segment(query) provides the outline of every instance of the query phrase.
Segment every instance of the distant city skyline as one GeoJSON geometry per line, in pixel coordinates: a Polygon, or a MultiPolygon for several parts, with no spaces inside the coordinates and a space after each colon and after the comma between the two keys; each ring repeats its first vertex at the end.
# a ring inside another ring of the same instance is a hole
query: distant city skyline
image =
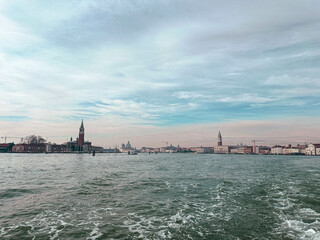
{"type": "MultiPolygon", "coordinates": [[[[315,130],[318,119],[308,119],[309,127],[301,127],[298,120],[288,120],[285,122],[280,121],[271,123],[270,122],[254,121],[249,122],[247,121],[231,122],[215,124],[205,124],[193,125],[191,129],[189,125],[184,126],[174,127],[134,126],[128,127],[126,126],[122,127],[120,123],[116,128],[112,127],[108,128],[97,128],[96,126],[102,125],[101,120],[97,122],[85,122],[86,126],[86,139],[106,148],[111,147],[119,146],[123,143],[130,141],[134,147],[158,147],[172,144],[176,146],[187,147],[194,147],[199,146],[212,147],[217,145],[217,139],[218,129],[222,129],[223,144],[228,145],[235,145],[240,144],[249,145],[253,145],[252,140],[256,140],[256,145],[263,145],[272,146],[277,144],[284,145],[293,144],[316,143],[320,142],[318,132],[313,130],[315,130]]],[[[18,122],[15,126],[16,131],[20,131],[26,134],[19,136],[11,134],[4,136],[15,136],[15,139],[8,138],[7,142],[14,142],[18,143],[20,137],[24,137],[31,134],[40,135],[52,143],[63,143],[69,141],[71,137],[74,139],[78,138],[79,123],[50,123],[45,126],[34,124],[29,129],[24,129],[24,122],[18,122]],[[47,135],[52,133],[51,127],[57,129],[53,136],[47,135]]],[[[13,125],[6,127],[8,133],[13,125]]]]}
{"type": "Polygon", "coordinates": [[[79,123],[84,118],[86,129],[86,139],[104,147],[118,145],[129,140],[133,146],[160,146],[166,143],[183,146],[213,146],[217,144],[217,134],[220,129],[225,144],[250,143],[254,139],[261,140],[268,145],[275,144],[320,143],[320,14],[320,2],[315,0],[255,1],[251,0],[239,1],[145,1],[44,1],[0,1],[0,136],[23,137],[34,133],[60,143],[76,136],[79,123]]]}

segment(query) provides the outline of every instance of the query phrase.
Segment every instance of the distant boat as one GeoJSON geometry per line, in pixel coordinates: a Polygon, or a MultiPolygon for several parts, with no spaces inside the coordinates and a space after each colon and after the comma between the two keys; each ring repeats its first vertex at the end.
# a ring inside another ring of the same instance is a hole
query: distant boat
{"type": "Polygon", "coordinates": [[[137,155],[137,152],[132,152],[128,151],[128,155],[137,155]]]}

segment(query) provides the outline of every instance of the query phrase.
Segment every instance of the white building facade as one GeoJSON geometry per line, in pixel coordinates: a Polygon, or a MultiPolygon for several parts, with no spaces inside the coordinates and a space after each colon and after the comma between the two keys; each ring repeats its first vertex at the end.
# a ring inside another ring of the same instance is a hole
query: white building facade
{"type": "Polygon", "coordinates": [[[279,155],[283,154],[283,150],[284,146],[281,146],[277,145],[271,148],[271,154],[278,155],[279,155]]]}
{"type": "Polygon", "coordinates": [[[309,155],[320,155],[320,144],[309,144],[307,148],[306,149],[306,154],[309,155]]]}

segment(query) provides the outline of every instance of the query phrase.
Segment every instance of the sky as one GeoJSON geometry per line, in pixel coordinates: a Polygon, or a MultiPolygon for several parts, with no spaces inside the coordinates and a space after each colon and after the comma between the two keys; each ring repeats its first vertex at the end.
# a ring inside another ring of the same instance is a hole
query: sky
{"type": "Polygon", "coordinates": [[[18,137],[7,140],[18,142],[18,138],[33,134],[40,135],[52,142],[62,143],[71,137],[77,136],[82,118],[84,120],[86,139],[104,147],[113,147],[129,140],[135,146],[163,146],[167,143],[182,146],[215,146],[219,129],[226,144],[250,143],[253,138],[264,144],[280,144],[312,142],[320,142],[320,0],[225,0],[151,0],[68,0],[42,1],[0,0],[0,136],[18,137]]]}

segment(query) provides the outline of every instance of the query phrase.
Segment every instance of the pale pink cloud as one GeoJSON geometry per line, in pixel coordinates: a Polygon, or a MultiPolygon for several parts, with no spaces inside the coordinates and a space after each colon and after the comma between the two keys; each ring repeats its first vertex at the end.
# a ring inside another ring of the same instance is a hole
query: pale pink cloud
{"type": "MultiPolygon", "coordinates": [[[[219,130],[221,131],[224,144],[242,144],[252,145],[252,140],[256,138],[258,145],[289,144],[295,144],[307,142],[320,142],[320,128],[318,124],[320,118],[298,118],[275,120],[266,120],[234,121],[219,123],[202,124],[175,126],[160,126],[142,125],[129,119],[111,118],[88,120],[84,119],[86,140],[92,141],[93,144],[105,147],[113,147],[129,140],[136,147],[148,146],[152,147],[165,146],[167,141],[169,144],[178,145],[186,147],[191,146],[215,146],[217,141],[217,135],[219,130]]],[[[11,136],[22,137],[33,134],[40,135],[52,142],[61,143],[66,141],[72,137],[76,138],[79,131],[80,121],[58,122],[51,123],[39,121],[30,121],[19,122],[1,122],[1,136],[11,136]]],[[[8,139],[17,142],[20,139],[8,139]]]]}

